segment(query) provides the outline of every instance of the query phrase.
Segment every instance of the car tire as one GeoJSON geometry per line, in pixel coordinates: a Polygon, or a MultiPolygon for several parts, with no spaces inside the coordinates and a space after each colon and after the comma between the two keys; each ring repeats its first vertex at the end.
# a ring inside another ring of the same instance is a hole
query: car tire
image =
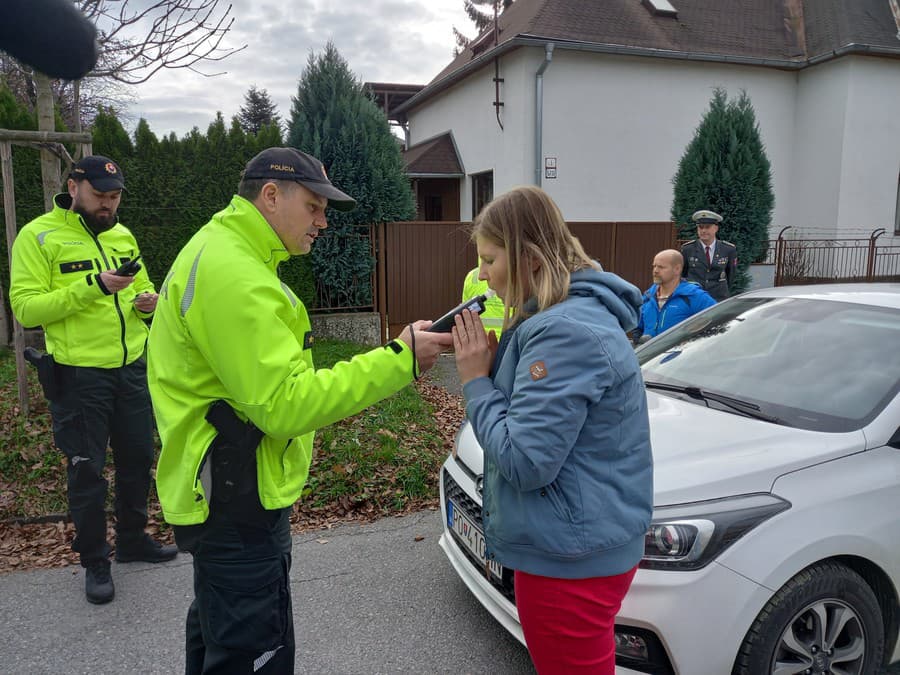
{"type": "Polygon", "coordinates": [[[777,672],[796,673],[831,673],[832,663],[843,672],[861,675],[874,675],[882,670],[885,644],[882,615],[876,596],[860,575],[843,565],[833,562],[822,562],[803,570],[786,583],[769,601],[757,617],[745,637],[732,670],[733,675],[759,675],[777,672]]]}

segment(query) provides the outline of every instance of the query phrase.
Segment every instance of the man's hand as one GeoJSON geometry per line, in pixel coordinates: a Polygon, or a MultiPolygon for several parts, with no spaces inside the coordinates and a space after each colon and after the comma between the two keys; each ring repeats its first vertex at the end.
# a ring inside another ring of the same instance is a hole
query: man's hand
{"type": "Polygon", "coordinates": [[[151,313],[155,310],[159,296],[156,293],[146,292],[135,296],[134,303],[135,308],[144,313],[151,313]]]}
{"type": "Polygon", "coordinates": [[[99,274],[99,277],[104,287],[112,294],[114,294],[130,285],[134,282],[134,277],[126,276],[118,276],[114,274],[114,271],[110,270],[99,274]]]}
{"type": "Polygon", "coordinates": [[[438,333],[426,332],[433,322],[430,321],[418,321],[406,327],[397,338],[412,348],[413,344],[412,330],[415,340],[415,355],[420,373],[424,373],[434,365],[440,353],[448,349],[453,343],[452,335],[445,333],[438,333]]]}
{"type": "Polygon", "coordinates": [[[485,330],[478,314],[466,309],[455,317],[455,325],[452,331],[457,367],[461,384],[465,385],[470,380],[489,375],[491,365],[494,359],[498,344],[496,335],[493,331],[488,334],[485,330]]]}

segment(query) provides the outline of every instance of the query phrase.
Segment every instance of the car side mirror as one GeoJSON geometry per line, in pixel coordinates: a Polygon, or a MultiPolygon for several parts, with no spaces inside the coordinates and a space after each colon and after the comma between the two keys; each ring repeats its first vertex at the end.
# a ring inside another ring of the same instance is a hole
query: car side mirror
{"type": "Polygon", "coordinates": [[[894,448],[900,449],[900,429],[899,427],[888,441],[887,445],[894,448]]]}

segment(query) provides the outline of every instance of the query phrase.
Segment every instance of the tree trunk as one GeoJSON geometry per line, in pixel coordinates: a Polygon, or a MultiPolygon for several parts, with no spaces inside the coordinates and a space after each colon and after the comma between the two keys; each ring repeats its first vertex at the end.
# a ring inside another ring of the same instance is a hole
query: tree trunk
{"type": "MultiPolygon", "coordinates": [[[[60,176],[60,164],[59,159],[52,151],[42,148],[40,152],[41,160],[42,186],[44,195],[45,212],[53,209],[53,197],[59,192],[61,183],[60,176]]],[[[54,101],[49,78],[41,73],[35,72],[34,77],[37,94],[38,125],[39,131],[55,131],[54,101]]]]}
{"type": "Polygon", "coordinates": [[[9,335],[10,337],[9,319],[6,312],[4,299],[3,284],[0,282],[0,347],[8,347],[10,343],[9,335]]]}

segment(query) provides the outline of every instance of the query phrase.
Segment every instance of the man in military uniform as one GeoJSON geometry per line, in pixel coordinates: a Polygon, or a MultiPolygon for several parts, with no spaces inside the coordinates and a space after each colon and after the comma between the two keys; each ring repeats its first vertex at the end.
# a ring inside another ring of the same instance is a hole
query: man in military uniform
{"type": "Polygon", "coordinates": [[[698,210],[692,216],[692,220],[696,223],[698,238],[683,245],[681,250],[685,263],[682,273],[684,278],[697,283],[718,302],[729,297],[729,289],[733,279],[737,264],[737,252],[734,244],[715,238],[723,216],[709,210],[698,210]]]}

